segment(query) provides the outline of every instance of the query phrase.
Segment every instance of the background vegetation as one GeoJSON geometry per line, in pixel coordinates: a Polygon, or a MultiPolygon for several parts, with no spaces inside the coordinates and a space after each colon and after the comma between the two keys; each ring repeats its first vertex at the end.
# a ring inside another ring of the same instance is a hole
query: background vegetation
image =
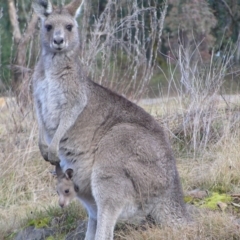
{"type": "MultiPolygon", "coordinates": [[[[240,239],[240,155],[239,151],[240,141],[240,113],[239,76],[240,41],[239,32],[240,0],[168,0],[168,8],[162,0],[120,0],[91,0],[85,1],[83,14],[78,21],[81,39],[81,53],[80,58],[89,76],[99,83],[109,87],[135,101],[153,115],[165,129],[171,141],[177,159],[177,163],[185,194],[185,201],[196,207],[193,216],[193,224],[175,229],[164,229],[150,224],[138,227],[124,224],[117,227],[116,239],[205,239],[240,239]],[[155,99],[146,99],[146,97],[158,97],[155,99]]],[[[41,158],[37,144],[38,132],[31,102],[30,82],[32,70],[39,54],[39,29],[37,17],[32,13],[30,0],[0,0],[0,80],[1,84],[0,117],[0,239],[13,239],[20,230],[30,226],[37,228],[46,227],[57,230],[49,239],[62,239],[78,225],[77,219],[86,220],[86,215],[78,203],[63,212],[57,205],[57,197],[54,177],[49,173],[53,167],[41,158]]],[[[55,0],[55,4],[67,3],[67,0],[55,0]]]]}
{"type": "MultiPolygon", "coordinates": [[[[226,58],[226,49],[230,46],[235,49],[231,54],[231,77],[227,78],[225,86],[229,87],[239,81],[237,67],[240,57],[240,39],[239,34],[240,0],[203,0],[199,1],[191,0],[169,0],[164,25],[161,27],[161,13],[165,0],[146,0],[122,1],[92,0],[85,3],[83,16],[79,21],[82,39],[83,61],[90,73],[92,78],[97,81],[113,88],[119,92],[133,98],[139,98],[144,92],[151,96],[159,95],[159,84],[163,88],[167,86],[165,78],[161,75],[161,71],[167,72],[167,62],[177,65],[179,56],[179,44],[193,51],[197,47],[203,64],[209,62],[212,55],[222,60],[226,58]],[[88,50],[93,47],[89,58],[88,50]]],[[[10,85],[16,93],[26,92],[29,75],[26,69],[32,69],[39,53],[37,20],[32,13],[31,0],[10,0],[1,2],[0,35],[0,84],[2,92],[10,85]],[[23,86],[19,87],[24,81],[23,86]]],[[[54,4],[63,4],[69,2],[68,0],[54,0],[54,4]]]]}

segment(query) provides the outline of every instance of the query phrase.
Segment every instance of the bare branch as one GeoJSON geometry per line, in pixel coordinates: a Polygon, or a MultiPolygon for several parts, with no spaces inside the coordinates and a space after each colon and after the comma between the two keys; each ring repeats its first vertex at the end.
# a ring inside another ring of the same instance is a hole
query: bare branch
{"type": "Polygon", "coordinates": [[[225,0],[221,0],[227,9],[232,18],[234,19],[234,17],[230,7],[229,6],[226,2],[225,0]]]}
{"type": "Polygon", "coordinates": [[[8,4],[10,20],[13,30],[13,34],[14,40],[15,42],[19,42],[22,36],[21,33],[18,20],[17,13],[14,2],[13,0],[8,0],[8,4]]]}

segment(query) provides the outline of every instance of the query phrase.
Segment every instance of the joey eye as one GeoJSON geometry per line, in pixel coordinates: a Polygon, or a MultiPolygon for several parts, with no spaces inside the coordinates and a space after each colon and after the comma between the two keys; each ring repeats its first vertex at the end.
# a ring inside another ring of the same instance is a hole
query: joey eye
{"type": "Polygon", "coordinates": [[[66,27],[67,30],[70,31],[72,30],[73,26],[74,25],[68,24],[66,27]]]}
{"type": "Polygon", "coordinates": [[[66,192],[64,193],[68,194],[69,193],[69,189],[68,189],[64,191],[66,192]]]}
{"type": "Polygon", "coordinates": [[[46,25],[45,26],[46,30],[49,31],[52,29],[52,25],[48,24],[46,25]]]}

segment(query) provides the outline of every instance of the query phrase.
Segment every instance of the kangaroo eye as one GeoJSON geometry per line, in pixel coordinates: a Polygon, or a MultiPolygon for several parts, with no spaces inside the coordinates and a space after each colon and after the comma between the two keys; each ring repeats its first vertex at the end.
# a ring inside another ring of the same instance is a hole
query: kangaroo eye
{"type": "Polygon", "coordinates": [[[71,31],[73,27],[74,26],[70,24],[66,26],[66,29],[69,31],[71,31]]]}
{"type": "Polygon", "coordinates": [[[69,189],[68,189],[64,191],[66,192],[64,193],[68,194],[69,193],[69,189]]]}
{"type": "Polygon", "coordinates": [[[49,31],[52,29],[52,25],[48,24],[46,25],[45,26],[46,30],[49,31]]]}

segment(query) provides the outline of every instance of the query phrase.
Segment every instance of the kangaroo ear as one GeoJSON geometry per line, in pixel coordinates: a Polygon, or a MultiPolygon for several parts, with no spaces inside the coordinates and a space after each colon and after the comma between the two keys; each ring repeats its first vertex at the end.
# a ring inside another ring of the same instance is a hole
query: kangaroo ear
{"type": "Polygon", "coordinates": [[[73,175],[73,169],[67,169],[65,172],[65,174],[68,179],[72,179],[73,175]]]}
{"type": "Polygon", "coordinates": [[[65,7],[72,16],[76,18],[80,15],[81,11],[84,1],[85,0],[73,0],[72,2],[65,6],[65,7]]]}
{"type": "Polygon", "coordinates": [[[37,15],[43,20],[44,19],[50,14],[51,14],[53,10],[53,6],[50,0],[34,0],[32,4],[32,6],[37,15]]]}

